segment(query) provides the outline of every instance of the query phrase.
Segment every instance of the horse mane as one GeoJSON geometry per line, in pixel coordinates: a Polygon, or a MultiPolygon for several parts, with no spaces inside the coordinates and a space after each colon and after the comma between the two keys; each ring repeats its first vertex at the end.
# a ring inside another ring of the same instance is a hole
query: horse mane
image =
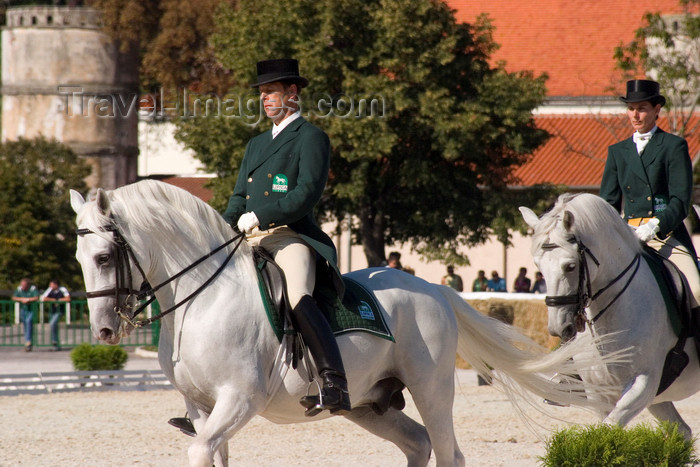
{"type": "Polygon", "coordinates": [[[626,245],[635,252],[641,250],[641,245],[633,231],[622,219],[619,213],[608,203],[598,196],[587,193],[576,194],[566,193],[559,197],[553,208],[542,216],[533,233],[533,251],[541,248],[543,244],[551,242],[563,246],[567,245],[572,235],[581,238],[599,237],[609,239],[614,242],[617,237],[619,242],[626,245]],[[569,211],[574,217],[573,226],[571,232],[567,232],[562,226],[565,211],[569,211]]]}
{"type": "Polygon", "coordinates": [[[94,199],[89,202],[93,204],[92,209],[82,209],[78,220],[80,224],[107,239],[112,239],[111,233],[102,231],[103,226],[115,223],[120,231],[127,236],[138,230],[147,236],[158,239],[159,243],[173,245],[173,248],[165,248],[165,253],[173,257],[190,257],[204,250],[210,250],[233,237],[234,232],[217,211],[200,199],[179,187],[153,180],[144,180],[106,192],[110,201],[112,218],[98,210],[94,199]]]}

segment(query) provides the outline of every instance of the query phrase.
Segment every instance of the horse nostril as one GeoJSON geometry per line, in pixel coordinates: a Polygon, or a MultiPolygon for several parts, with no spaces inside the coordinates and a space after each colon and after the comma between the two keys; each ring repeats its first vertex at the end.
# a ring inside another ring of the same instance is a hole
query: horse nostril
{"type": "Polygon", "coordinates": [[[113,332],[111,329],[107,328],[102,328],[100,331],[100,340],[108,340],[113,337],[113,332]]]}
{"type": "Polygon", "coordinates": [[[573,339],[576,334],[576,329],[574,325],[572,324],[573,325],[568,325],[562,330],[560,338],[561,338],[562,343],[565,343],[573,339]]]}

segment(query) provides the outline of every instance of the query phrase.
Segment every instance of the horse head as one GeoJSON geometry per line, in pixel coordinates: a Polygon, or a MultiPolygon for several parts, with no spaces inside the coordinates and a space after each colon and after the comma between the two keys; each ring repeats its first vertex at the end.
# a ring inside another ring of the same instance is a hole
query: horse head
{"type": "MultiPolygon", "coordinates": [[[[579,296],[579,273],[580,269],[579,256],[575,244],[570,241],[575,220],[575,215],[570,211],[564,211],[555,219],[546,219],[540,220],[534,212],[526,207],[519,207],[526,223],[536,232],[533,241],[532,253],[537,267],[544,276],[547,287],[548,296],[579,296]],[[546,224],[548,233],[544,235],[542,231],[546,224]]],[[[566,342],[574,338],[577,333],[583,330],[585,323],[580,313],[580,304],[571,299],[569,303],[548,303],[548,332],[566,342]]]]}
{"type": "Polygon", "coordinates": [[[71,190],[71,204],[77,215],[78,235],[76,257],[82,268],[88,299],[91,328],[96,338],[108,344],[116,344],[124,337],[128,336],[134,328],[121,317],[117,311],[128,312],[135,303],[135,293],[143,279],[140,273],[132,273],[128,255],[118,241],[120,234],[114,220],[111,203],[108,195],[103,189],[98,189],[94,200],[86,201],[77,191],[71,190]]]}
{"type": "Polygon", "coordinates": [[[551,334],[559,337],[565,342],[573,338],[577,332],[583,331],[586,323],[595,323],[614,301],[603,294],[616,284],[622,284],[624,289],[636,272],[639,262],[641,246],[632,229],[623,222],[618,212],[603,199],[591,194],[565,194],[560,196],[553,209],[539,218],[528,208],[520,207],[525,222],[533,228],[532,252],[535,262],[545,278],[548,294],[545,300],[549,312],[548,329],[551,334]]]}

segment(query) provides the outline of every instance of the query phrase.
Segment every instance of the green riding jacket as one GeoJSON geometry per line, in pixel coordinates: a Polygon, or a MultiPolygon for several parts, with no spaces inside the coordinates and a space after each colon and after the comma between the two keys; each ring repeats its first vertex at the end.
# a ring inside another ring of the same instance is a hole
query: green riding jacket
{"type": "Polygon", "coordinates": [[[234,190],[223,216],[228,223],[235,226],[240,216],[246,212],[254,212],[259,220],[261,230],[287,225],[303,238],[330,267],[333,277],[332,283],[339,296],[343,297],[344,287],[337,263],[337,253],[331,238],[318,226],[313,212],[324,191],[329,173],[330,157],[330,140],[322,130],[300,117],[293,121],[273,139],[271,129],[255,137],[248,143],[234,190]]]}
{"type": "Polygon", "coordinates": [[[690,236],[683,222],[689,211],[692,192],[692,165],[686,140],[675,135],[657,129],[640,156],[632,137],[610,146],[600,189],[600,196],[620,211],[624,199],[624,219],[655,217],[660,220],[658,237],[663,238],[671,235],[688,247],[691,253],[695,254],[690,236]]]}

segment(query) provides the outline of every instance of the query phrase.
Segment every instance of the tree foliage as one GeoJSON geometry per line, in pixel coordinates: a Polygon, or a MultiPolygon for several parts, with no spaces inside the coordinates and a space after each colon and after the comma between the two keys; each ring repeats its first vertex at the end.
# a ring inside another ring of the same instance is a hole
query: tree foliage
{"type": "Polygon", "coordinates": [[[141,84],[144,90],[151,91],[163,86],[168,94],[175,93],[178,88],[185,87],[199,91],[203,90],[223,92],[231,85],[230,72],[221,66],[208,39],[213,31],[213,16],[220,4],[227,3],[232,0],[86,0],[89,4],[102,11],[105,31],[119,41],[122,51],[135,47],[139,50],[141,84]]]}
{"type": "Polygon", "coordinates": [[[70,288],[82,288],[82,277],[79,265],[75,258],[76,239],[75,230],[75,215],[70,206],[69,189],[86,192],[85,179],[90,173],[90,167],[66,146],[41,138],[34,140],[21,140],[14,142],[6,142],[0,145],[0,243],[0,289],[14,289],[23,276],[31,277],[39,288],[47,287],[50,278],[56,278],[70,288]]]}
{"type": "MultiPolygon", "coordinates": [[[[496,48],[489,19],[482,16],[472,25],[458,23],[445,3],[433,0],[380,0],[304,1],[243,0],[219,9],[212,41],[221,61],[238,84],[255,82],[255,62],[265,58],[292,57],[299,59],[302,74],[311,80],[302,97],[302,114],[329,134],[333,152],[328,190],[318,210],[329,219],[343,220],[347,213],[357,216],[352,228],[355,241],[362,243],[369,265],[378,265],[384,258],[384,244],[406,241],[428,258],[448,259],[455,264],[465,264],[461,246],[477,244],[498,229],[507,242],[508,232],[520,222],[515,209],[502,204],[509,196],[508,185],[517,182],[512,173],[548,137],[546,132],[535,127],[532,110],[544,101],[546,76],[535,77],[529,72],[508,73],[503,64],[489,65],[489,57],[496,48]]],[[[208,168],[222,176],[213,183],[216,196],[213,204],[222,209],[233,188],[233,182],[248,139],[270,127],[257,104],[251,90],[240,86],[231,90],[227,97],[241,105],[236,116],[181,120],[179,138],[195,151],[208,168]]],[[[550,192],[544,189],[530,192],[536,199],[550,192]]]]}
{"type": "Polygon", "coordinates": [[[670,130],[674,133],[686,138],[698,134],[700,122],[690,126],[690,119],[700,103],[700,14],[700,0],[678,0],[685,13],[678,15],[663,16],[659,13],[645,12],[643,19],[643,26],[636,30],[634,40],[628,44],[622,44],[615,48],[614,56],[617,61],[618,68],[625,72],[625,79],[634,79],[646,75],[659,82],[662,92],[667,98],[670,130]]]}

